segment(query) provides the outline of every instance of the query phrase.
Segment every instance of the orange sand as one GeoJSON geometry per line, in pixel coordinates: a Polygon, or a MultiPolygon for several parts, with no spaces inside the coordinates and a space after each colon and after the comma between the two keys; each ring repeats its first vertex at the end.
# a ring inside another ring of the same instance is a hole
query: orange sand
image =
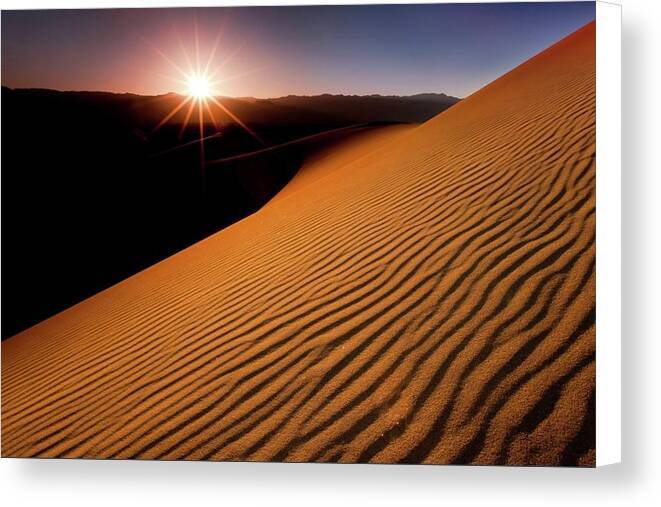
{"type": "Polygon", "coordinates": [[[13,456],[434,463],[571,464],[594,465],[595,277],[595,27],[592,23],[418,128],[377,133],[361,142],[355,139],[307,163],[283,193],[251,217],[2,343],[2,455],[13,456]]]}

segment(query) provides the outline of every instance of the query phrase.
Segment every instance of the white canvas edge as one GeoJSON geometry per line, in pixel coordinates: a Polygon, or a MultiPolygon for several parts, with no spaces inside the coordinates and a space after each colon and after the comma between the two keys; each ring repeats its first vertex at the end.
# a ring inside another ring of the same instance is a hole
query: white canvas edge
{"type": "Polygon", "coordinates": [[[596,466],[602,466],[621,462],[621,6],[612,3],[596,1],[596,200],[597,214],[596,237],[596,466]]]}

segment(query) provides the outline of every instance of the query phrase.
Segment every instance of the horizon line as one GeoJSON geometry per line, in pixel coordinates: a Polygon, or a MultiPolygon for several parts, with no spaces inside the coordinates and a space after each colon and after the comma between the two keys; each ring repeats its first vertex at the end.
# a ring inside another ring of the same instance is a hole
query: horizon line
{"type": "MultiPolygon", "coordinates": [[[[261,97],[249,95],[239,96],[216,94],[211,96],[218,98],[243,99],[270,100],[292,97],[308,98],[324,96],[365,97],[400,98],[413,97],[424,95],[430,95],[443,96],[448,98],[461,100],[466,97],[460,97],[443,92],[427,91],[399,94],[385,94],[376,92],[372,93],[350,93],[340,92],[336,93],[328,92],[323,92],[311,94],[306,94],[290,93],[285,95],[261,97]]],[[[98,93],[118,95],[132,95],[142,97],[163,97],[169,95],[175,95],[184,97],[189,94],[172,91],[162,93],[148,94],[126,91],[93,90],[77,89],[61,89],[37,86],[15,87],[2,84],[1,87],[11,90],[34,90],[49,91],[61,93],[98,93]]]]}

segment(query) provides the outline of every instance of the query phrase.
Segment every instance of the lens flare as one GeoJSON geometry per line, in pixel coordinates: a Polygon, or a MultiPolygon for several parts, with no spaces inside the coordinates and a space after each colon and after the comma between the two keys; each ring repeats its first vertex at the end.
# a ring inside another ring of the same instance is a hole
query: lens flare
{"type": "MultiPolygon", "coordinates": [[[[206,161],[204,143],[205,139],[212,139],[217,137],[220,128],[220,124],[213,112],[213,107],[217,108],[216,112],[237,124],[262,145],[264,144],[261,138],[253,131],[220,100],[216,98],[218,86],[227,81],[243,77],[252,71],[229,77],[219,78],[220,71],[240,50],[241,46],[232,51],[218,67],[211,68],[219,46],[221,34],[217,36],[204,65],[200,60],[200,43],[197,31],[197,24],[195,24],[194,36],[195,58],[190,58],[178,34],[177,39],[184,55],[185,65],[178,64],[162,51],[143,38],[178,74],[178,78],[167,78],[180,84],[183,98],[152,130],[153,134],[180,112],[186,111],[179,135],[180,141],[191,120],[198,121],[199,139],[195,142],[199,143],[200,163],[203,185],[206,161]],[[207,123],[207,118],[212,123],[215,133],[205,138],[205,127],[212,128],[207,123]],[[187,109],[183,109],[185,105],[189,105],[187,109]]],[[[188,142],[168,150],[168,152],[189,145],[188,142]]]]}

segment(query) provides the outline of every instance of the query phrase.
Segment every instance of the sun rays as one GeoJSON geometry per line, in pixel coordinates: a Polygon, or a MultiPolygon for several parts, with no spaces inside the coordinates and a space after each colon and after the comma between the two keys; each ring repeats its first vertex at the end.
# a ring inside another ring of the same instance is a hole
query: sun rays
{"type": "MultiPolygon", "coordinates": [[[[227,54],[219,65],[214,65],[217,58],[222,37],[222,29],[217,35],[203,62],[197,26],[195,22],[194,27],[194,53],[191,57],[177,31],[176,38],[184,60],[183,65],[178,64],[175,60],[145,39],[146,43],[176,72],[175,76],[161,76],[178,84],[182,99],[176,106],[172,108],[154,128],[150,134],[155,133],[179,113],[184,115],[177,139],[181,140],[188,126],[197,123],[199,137],[194,142],[199,143],[200,163],[203,181],[206,162],[205,157],[205,129],[213,125],[214,134],[206,138],[213,137],[219,133],[220,125],[217,115],[225,115],[261,144],[264,144],[263,140],[251,129],[217,97],[221,92],[222,84],[262,69],[253,69],[239,75],[227,76],[222,75],[223,68],[233,59],[243,46],[239,46],[227,54]]],[[[183,143],[180,147],[186,146],[192,143],[183,143]]]]}

